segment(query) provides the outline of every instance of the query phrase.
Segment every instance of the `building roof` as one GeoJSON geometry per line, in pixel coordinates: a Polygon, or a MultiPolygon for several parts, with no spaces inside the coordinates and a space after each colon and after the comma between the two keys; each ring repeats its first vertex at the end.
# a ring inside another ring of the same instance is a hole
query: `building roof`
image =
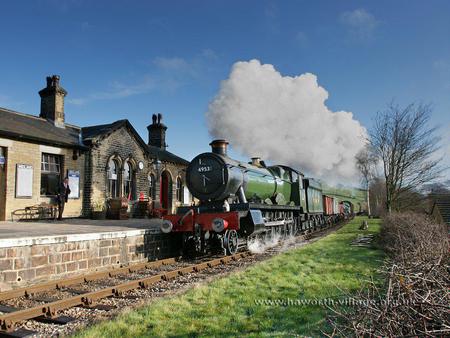
{"type": "Polygon", "coordinates": [[[20,113],[4,108],[0,108],[0,136],[2,137],[38,143],[73,148],[85,148],[83,144],[80,143],[80,128],[72,125],[65,124],[65,128],[56,127],[53,122],[47,120],[36,116],[20,113]]]}
{"type": "Polygon", "coordinates": [[[124,119],[125,120],[119,120],[109,124],[105,124],[85,127],[82,128],[83,141],[87,144],[91,143],[96,139],[100,139],[125,126],[135,137],[137,141],[146,152],[153,158],[157,158],[163,162],[170,162],[184,165],[188,165],[190,163],[188,161],[166,150],[161,149],[157,147],[146,144],[128,120],[124,119]]]}
{"type": "Polygon", "coordinates": [[[82,133],[83,141],[89,142],[95,139],[100,138],[107,135],[124,126],[131,125],[128,120],[124,119],[125,120],[119,120],[112,123],[85,127],[82,128],[82,133]]]}
{"type": "Polygon", "coordinates": [[[148,151],[151,157],[157,158],[162,161],[170,162],[185,165],[187,166],[190,162],[170,152],[151,145],[147,145],[148,151]]]}
{"type": "Polygon", "coordinates": [[[445,193],[441,194],[434,194],[431,196],[435,203],[435,205],[439,211],[440,214],[446,224],[450,225],[450,193],[445,193]]]}

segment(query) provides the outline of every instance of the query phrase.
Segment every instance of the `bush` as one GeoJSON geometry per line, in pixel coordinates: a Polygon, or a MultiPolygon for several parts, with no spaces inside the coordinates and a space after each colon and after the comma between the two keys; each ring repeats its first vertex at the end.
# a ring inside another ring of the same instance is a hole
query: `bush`
{"type": "Polygon", "coordinates": [[[330,320],[335,330],[332,335],[381,336],[445,336],[450,334],[450,314],[448,310],[450,302],[450,293],[448,237],[446,226],[435,223],[424,215],[407,212],[391,214],[385,218],[380,236],[381,242],[389,257],[379,272],[383,278],[384,284],[380,285],[372,281],[353,298],[354,307],[345,309],[331,308],[335,314],[330,320]]]}
{"type": "Polygon", "coordinates": [[[430,263],[440,260],[448,251],[448,242],[447,229],[445,224],[438,224],[425,215],[410,212],[404,213],[393,213],[385,218],[380,236],[381,243],[393,262],[407,265],[419,262],[430,263]]]}

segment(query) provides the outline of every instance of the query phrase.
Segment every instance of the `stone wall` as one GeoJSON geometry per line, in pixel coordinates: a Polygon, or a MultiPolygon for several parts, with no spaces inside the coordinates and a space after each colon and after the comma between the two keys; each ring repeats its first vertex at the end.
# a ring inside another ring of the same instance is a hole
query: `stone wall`
{"type": "MultiPolygon", "coordinates": [[[[96,202],[99,201],[105,202],[109,197],[107,191],[107,183],[108,185],[107,174],[108,162],[113,157],[118,161],[120,170],[123,170],[123,165],[126,160],[130,160],[133,165],[135,176],[135,181],[136,197],[139,197],[139,193],[143,192],[147,198],[149,189],[148,174],[148,161],[143,150],[127,129],[123,127],[113,132],[100,140],[97,145],[91,147],[86,164],[86,182],[85,203],[84,207],[86,216],[89,216],[96,202]],[[140,170],[137,165],[140,161],[144,163],[144,169],[140,170]]],[[[119,181],[120,188],[119,195],[123,195],[123,182],[119,181]]]]}
{"type": "Polygon", "coordinates": [[[121,264],[129,264],[170,257],[178,255],[181,246],[178,239],[165,234],[151,233],[147,230],[136,230],[117,234],[107,234],[70,235],[63,237],[49,237],[34,241],[35,244],[0,248],[0,289],[3,290],[35,283],[51,279],[61,278],[65,276],[85,273],[121,264]]]}
{"type": "Polygon", "coordinates": [[[71,149],[47,146],[31,143],[5,139],[0,139],[0,146],[7,148],[6,179],[6,206],[5,210],[6,220],[11,220],[11,211],[42,203],[54,203],[55,199],[40,195],[41,173],[41,159],[42,153],[48,153],[60,155],[64,158],[63,162],[62,175],[66,175],[68,169],[80,171],[80,199],[69,199],[64,211],[64,217],[78,217],[82,215],[82,205],[83,195],[85,156],[83,155],[79,156],[77,160],[73,160],[73,150],[71,149]],[[25,164],[33,166],[33,186],[31,198],[16,198],[16,164],[25,164]]]}
{"type": "MultiPolygon", "coordinates": [[[[110,158],[116,158],[122,171],[124,163],[128,158],[134,164],[136,195],[137,199],[142,192],[144,197],[148,198],[150,194],[149,176],[152,172],[156,178],[157,176],[152,164],[154,159],[150,158],[130,131],[125,126],[99,139],[86,156],[86,183],[84,201],[84,206],[85,216],[89,217],[97,201],[105,202],[109,197],[107,191],[108,180],[107,177],[107,169],[110,158]],[[143,162],[144,166],[142,170],[137,167],[139,162],[143,162]]],[[[167,171],[170,175],[172,179],[172,187],[171,189],[172,203],[171,213],[175,212],[177,206],[182,205],[176,199],[176,178],[180,176],[184,185],[185,183],[185,166],[163,161],[161,171],[167,171]]],[[[156,181],[156,200],[160,201],[160,184],[156,181]]],[[[123,183],[119,181],[120,189],[120,195],[123,196],[123,183]]],[[[189,204],[189,201],[184,202],[189,204]]]]}

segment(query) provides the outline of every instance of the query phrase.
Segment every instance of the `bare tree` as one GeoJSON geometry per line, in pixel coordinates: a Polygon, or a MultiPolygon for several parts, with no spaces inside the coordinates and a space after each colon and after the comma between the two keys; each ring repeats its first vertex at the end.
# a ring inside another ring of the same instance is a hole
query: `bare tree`
{"type": "Polygon", "coordinates": [[[367,146],[362,149],[355,157],[356,162],[356,166],[361,175],[363,185],[367,192],[367,200],[368,216],[371,216],[370,197],[370,183],[375,176],[375,172],[377,161],[378,161],[369,144],[367,146]]]}
{"type": "Polygon", "coordinates": [[[386,211],[385,209],[386,205],[385,200],[386,197],[385,188],[386,187],[384,178],[380,177],[375,177],[370,184],[370,193],[371,199],[370,201],[372,214],[376,216],[380,216],[384,215],[386,211]]]}
{"type": "Polygon", "coordinates": [[[382,163],[386,187],[386,208],[388,213],[399,208],[398,202],[401,194],[419,189],[423,184],[431,182],[440,176],[442,170],[439,165],[441,159],[437,158],[436,152],[439,148],[438,144],[439,139],[436,135],[436,128],[430,128],[428,125],[431,113],[431,105],[411,104],[403,108],[392,102],[385,111],[378,114],[373,129],[370,134],[370,140],[373,150],[382,163]]]}

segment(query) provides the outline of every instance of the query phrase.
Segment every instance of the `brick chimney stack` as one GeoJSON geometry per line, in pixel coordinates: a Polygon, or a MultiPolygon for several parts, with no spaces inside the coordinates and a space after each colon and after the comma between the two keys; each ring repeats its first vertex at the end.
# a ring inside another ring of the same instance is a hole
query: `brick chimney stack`
{"type": "Polygon", "coordinates": [[[60,78],[57,74],[46,78],[47,84],[46,88],[42,89],[39,93],[41,100],[41,106],[40,117],[51,121],[58,127],[64,128],[65,119],[64,110],[64,99],[67,94],[66,90],[60,86],[60,78]]]}
{"type": "Polygon", "coordinates": [[[162,114],[158,113],[157,115],[153,113],[152,120],[152,124],[150,124],[147,128],[149,133],[149,137],[148,144],[159,148],[163,150],[166,150],[167,145],[165,141],[167,126],[166,126],[161,122],[162,118],[162,114]]]}

